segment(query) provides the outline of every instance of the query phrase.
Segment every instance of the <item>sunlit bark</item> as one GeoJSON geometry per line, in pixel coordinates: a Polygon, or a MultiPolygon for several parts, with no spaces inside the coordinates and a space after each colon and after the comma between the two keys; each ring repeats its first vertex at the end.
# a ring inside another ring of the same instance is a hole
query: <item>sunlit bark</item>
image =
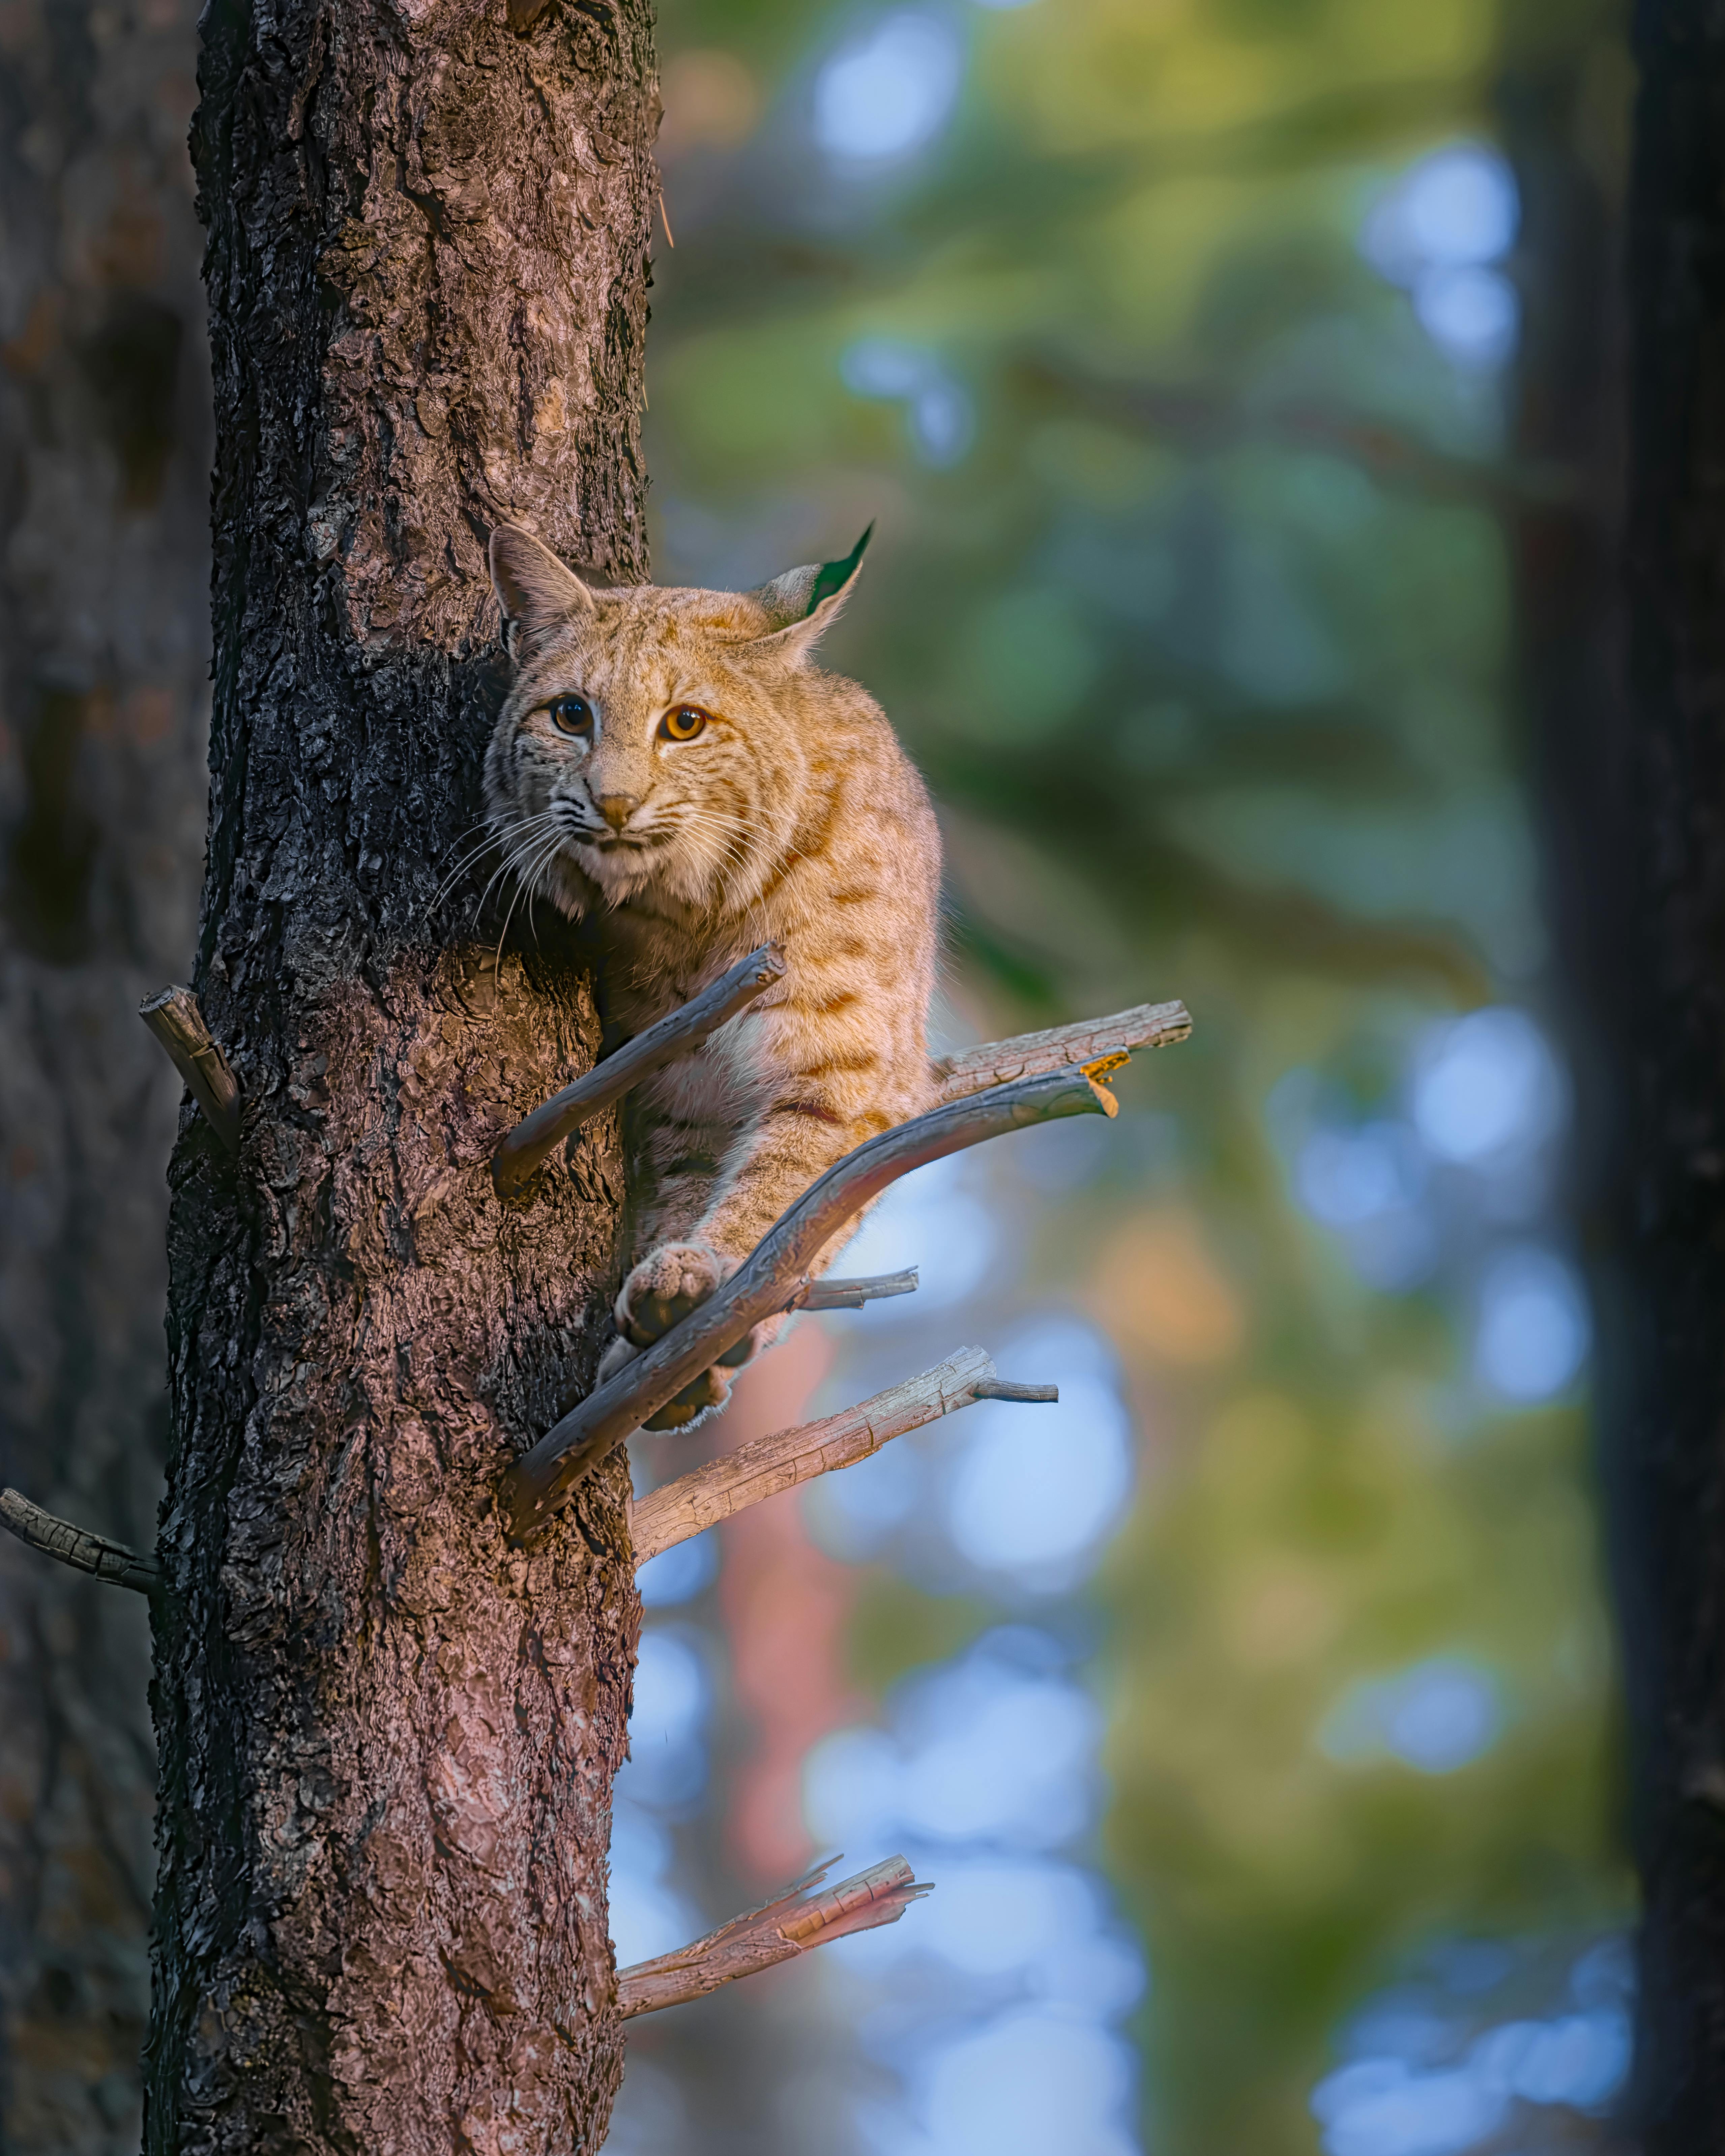
{"type": "Polygon", "coordinates": [[[518,8],[343,0],[241,8],[214,0],[206,19],[194,155],[205,221],[217,422],[212,838],[193,988],[244,1096],[237,1160],[200,1119],[187,1124],[173,1165],[170,1350],[175,1426],[157,1608],[162,1780],[156,1993],[146,2071],[150,2149],[562,2153],[598,2144],[622,2067],[604,1893],[612,1777],[623,1755],[635,1628],[620,1460],[524,1555],[507,1547],[491,1502],[501,1466],[589,1383],[610,1287],[617,1170],[579,1182],[562,1165],[506,1208],[493,1190],[490,1158],[506,1131],[592,1061],[599,1032],[582,955],[549,923],[497,958],[475,924],[474,881],[437,896],[480,812],[479,757],[500,691],[483,541],[493,522],[516,518],[604,577],[645,573],[637,439],[655,97],[642,0],[518,8]]]}

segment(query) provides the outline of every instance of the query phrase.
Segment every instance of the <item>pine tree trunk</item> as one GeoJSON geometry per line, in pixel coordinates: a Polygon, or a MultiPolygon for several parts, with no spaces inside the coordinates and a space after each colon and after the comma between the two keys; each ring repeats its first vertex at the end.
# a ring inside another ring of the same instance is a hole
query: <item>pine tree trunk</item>
{"type": "MultiPolygon", "coordinates": [[[[0,31],[0,1478],[45,1506],[135,1546],[153,1541],[168,1422],[162,1341],[167,1163],[181,1086],[134,1014],[139,999],[184,968],[193,931],[207,787],[209,393],[186,125],[194,100],[195,0],[116,10],[103,0],[45,0],[5,9],[0,31]]],[[[150,1626],[144,1601],[59,1567],[0,1534],[0,2146],[11,2156],[135,2156],[139,2145],[138,2055],[146,2017],[153,1755],[146,1701],[150,1626]]]]}
{"type": "Polygon", "coordinates": [[[169,1332],[174,1432],[162,1531],[156,1702],[161,1771],[156,1991],[146,2071],[150,2150],[562,2153],[598,2146],[621,2070],[605,1897],[611,1780],[622,1757],[637,1624],[619,1461],[525,1553],[507,1546],[492,1502],[500,1469],[590,1381],[613,1279],[614,1138],[593,1139],[507,1210],[491,1192],[489,1153],[513,1121],[592,1061],[598,1029],[581,950],[543,916],[494,963],[472,877],[437,899],[480,812],[479,760],[501,688],[482,545],[490,524],[513,517],[604,578],[644,575],[638,431],[655,105],[646,0],[383,1],[211,0],[193,141],[208,254],[217,422],[212,828],[196,986],[247,1103],[238,1163],[188,1119],[173,1166],[169,1332]]]}

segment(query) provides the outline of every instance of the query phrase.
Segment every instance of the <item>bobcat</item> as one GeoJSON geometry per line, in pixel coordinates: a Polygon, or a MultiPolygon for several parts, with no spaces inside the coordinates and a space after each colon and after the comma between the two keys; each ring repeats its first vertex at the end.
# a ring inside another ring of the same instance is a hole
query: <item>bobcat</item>
{"type": "MultiPolygon", "coordinates": [[[[673,1010],[762,942],[783,946],[786,977],[703,1045],[641,1086],[631,1100],[630,1264],[614,1309],[618,1334],[599,1365],[602,1382],[714,1291],[783,1210],[845,1152],[931,1106],[934,1091],[925,1029],[937,960],[940,841],[926,790],[880,710],[861,687],[814,665],[812,649],[848,596],[870,534],[841,562],[795,568],[748,593],[639,587],[590,589],[526,531],[504,525],[491,535],[489,559],[516,675],[487,752],[485,775],[489,820],[521,886],[598,929],[609,1019],[630,1034],[673,1010]]],[[[694,1381],[646,1426],[691,1428],[728,1397],[730,1369],[715,1367],[694,1381]]],[[[726,1359],[734,1367],[770,1342],[784,1321],[768,1321],[726,1359]]]]}

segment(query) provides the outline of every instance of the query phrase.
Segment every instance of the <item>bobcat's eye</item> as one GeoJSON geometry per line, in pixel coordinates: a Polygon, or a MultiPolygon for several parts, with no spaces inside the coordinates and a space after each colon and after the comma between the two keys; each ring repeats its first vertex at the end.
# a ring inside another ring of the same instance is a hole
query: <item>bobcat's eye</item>
{"type": "Polygon", "coordinates": [[[698,707],[684,706],[667,712],[661,719],[658,731],[660,738],[675,742],[685,742],[694,740],[708,724],[708,715],[698,707]]]}
{"type": "Polygon", "coordinates": [[[591,736],[593,726],[593,716],[591,707],[585,699],[577,696],[565,696],[554,700],[547,708],[552,722],[558,731],[567,735],[578,737],[591,736]]]}

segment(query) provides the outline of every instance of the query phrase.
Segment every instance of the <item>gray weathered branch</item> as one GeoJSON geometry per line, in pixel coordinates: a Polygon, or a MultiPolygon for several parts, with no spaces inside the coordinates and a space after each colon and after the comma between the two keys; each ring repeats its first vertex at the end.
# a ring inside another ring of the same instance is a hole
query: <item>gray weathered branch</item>
{"type": "Polygon", "coordinates": [[[813,1892],[838,1859],[828,1859],[762,1907],[739,1916],[711,1933],[672,1953],[624,1969],[617,1975],[617,2005],[620,2020],[697,1999],[738,1978],[747,1976],[840,1937],[898,1921],[910,1903],[932,1891],[931,1883],[916,1881],[911,1866],[898,1855],[822,1892],[813,1892]]]}
{"type": "Polygon", "coordinates": [[[1183,1004],[1175,1001],[1138,1006],[1107,1017],[1082,1021],[983,1045],[937,1060],[934,1068],[942,1103],[965,1098],[998,1085],[1077,1064],[1105,1075],[1096,1066],[1118,1067],[1136,1049],[1174,1044],[1189,1037],[1192,1021],[1183,1004]]]}
{"type": "Polygon", "coordinates": [[[980,1348],[965,1347],[934,1368],[828,1418],[757,1439],[634,1501],[629,1515],[637,1566],[753,1504],[819,1476],[858,1463],[896,1438],[984,1398],[995,1367],[990,1357],[980,1348]]]}
{"type": "Polygon", "coordinates": [[[124,1545],[81,1529],[33,1504],[13,1488],[0,1489],[0,1523],[26,1544],[70,1567],[107,1582],[148,1594],[160,1584],[157,1563],[124,1545]]]}
{"type": "Polygon", "coordinates": [[[624,1043],[583,1076],[551,1097],[507,1135],[494,1155],[491,1174],[499,1195],[506,1199],[521,1192],[559,1142],[649,1075],[696,1048],[758,994],[783,977],[786,968],[781,947],[770,943],[752,952],[691,1001],[624,1043]]]}
{"type": "Polygon", "coordinates": [[[139,1007],[139,1015],[165,1050],[223,1144],[232,1152],[239,1150],[240,1088],[221,1050],[213,1039],[192,991],[175,984],[146,999],[139,1007]]]}
{"type": "Polygon", "coordinates": [[[1077,1067],[994,1087],[978,1097],[953,1101],[866,1142],[831,1168],[783,1215],[726,1283],[646,1351],[578,1404],[506,1473],[500,1494],[511,1536],[522,1540],[561,1507],[578,1480],[762,1319],[801,1305],[814,1284],[809,1270],[834,1233],[891,1183],[916,1168],[1005,1132],[1079,1113],[1117,1113],[1112,1096],[1077,1067]]]}
{"type": "Polygon", "coordinates": [[[1058,1386],[1050,1384],[1032,1384],[990,1378],[978,1384],[973,1389],[976,1399],[1010,1402],[1051,1404],[1059,1401],[1058,1386]]]}
{"type": "Polygon", "coordinates": [[[894,1274],[851,1278],[825,1278],[815,1283],[799,1306],[805,1312],[859,1308],[871,1300],[896,1296],[916,1291],[919,1283],[918,1269],[910,1268],[894,1274]]]}

